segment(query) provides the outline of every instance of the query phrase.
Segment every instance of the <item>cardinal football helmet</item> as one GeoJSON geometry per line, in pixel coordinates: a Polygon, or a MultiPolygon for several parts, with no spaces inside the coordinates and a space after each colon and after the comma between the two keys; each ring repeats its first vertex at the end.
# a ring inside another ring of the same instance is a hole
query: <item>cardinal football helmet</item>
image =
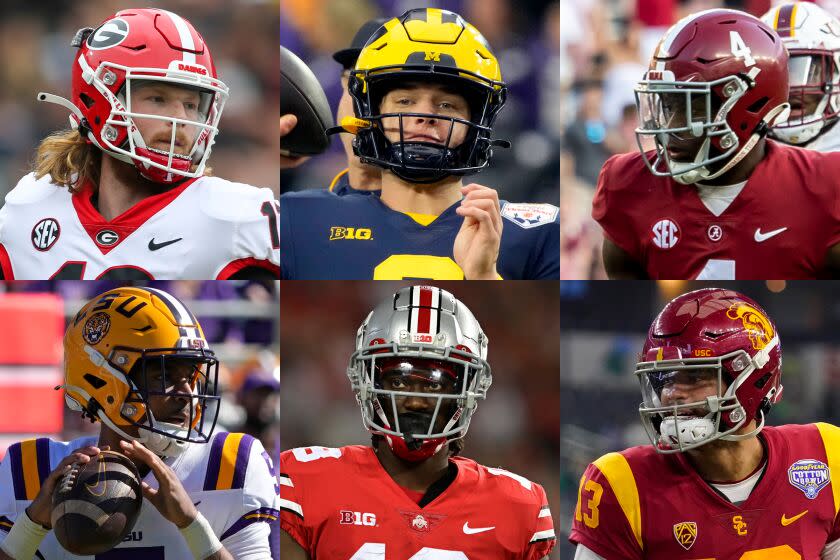
{"type": "Polygon", "coordinates": [[[188,443],[206,443],[212,434],[217,419],[219,397],[216,393],[218,369],[218,361],[209,347],[197,319],[178,299],[158,289],[127,287],[108,291],[91,300],[72,319],[64,338],[65,401],[70,408],[101,422],[127,440],[137,440],[161,456],[175,456],[181,453],[188,443]],[[149,399],[156,396],[166,396],[183,401],[182,423],[168,422],[154,417],[149,399]],[[188,371],[189,393],[172,391],[174,370],[188,371]]]}
{"type": "Polygon", "coordinates": [[[458,14],[435,8],[411,9],[400,17],[389,20],[369,38],[349,76],[348,91],[354,102],[355,118],[350,118],[334,131],[347,131],[355,134],[354,151],[364,162],[390,170],[403,179],[415,183],[432,183],[450,175],[462,175],[478,172],[489,164],[494,146],[509,147],[509,142],[491,139],[493,124],[506,99],[507,88],[502,78],[498,62],[484,37],[458,14]],[[446,116],[421,113],[380,113],[379,106],[387,91],[410,81],[433,82],[446,84],[465,97],[470,108],[470,120],[446,116]],[[448,135],[444,144],[425,141],[403,140],[403,119],[412,117],[430,118],[449,122],[448,135]],[[400,141],[391,143],[383,132],[383,118],[399,119],[400,141]],[[457,122],[467,128],[466,139],[458,146],[449,145],[457,122]]]}
{"type": "Polygon", "coordinates": [[[735,440],[751,437],[763,428],[765,414],[781,397],[781,347],[776,327],[761,307],[751,299],[735,291],[716,288],[709,288],[686,293],[669,302],[651,325],[636,372],[641,385],[643,401],[639,408],[643,423],[655,447],[662,453],[685,451],[718,439],[735,440]],[[717,392],[701,401],[664,404],[661,400],[662,390],[680,374],[711,375],[716,378],[717,392]],[[755,419],[758,423],[756,429],[746,434],[733,433],[755,419]]]}
{"type": "Polygon", "coordinates": [[[72,102],[52,94],[40,93],[38,99],[63,105],[71,111],[70,124],[93,144],[116,159],[134,164],[142,176],[155,182],[168,183],[203,175],[218,129],[218,125],[228,93],[228,88],[217,76],[212,57],[203,39],[190,23],[174,13],[159,9],[131,9],[121,11],[106,20],[97,29],[87,28],[80,29],[71,44],[78,49],[72,69],[72,102]],[[149,82],[178,86],[199,92],[199,100],[195,119],[135,112],[132,108],[132,89],[149,82]],[[134,122],[136,118],[161,120],[171,124],[171,135],[168,151],[149,146],[134,122]],[[177,127],[187,127],[196,133],[192,146],[176,146],[177,127]]]}
{"type": "Polygon", "coordinates": [[[348,375],[362,412],[363,423],[371,433],[382,436],[397,456],[412,462],[425,460],[450,442],[464,436],[479,400],[484,399],[492,380],[490,365],[486,362],[489,341],[470,310],[450,293],[435,287],[416,286],[404,288],[375,307],[358,329],[355,350],[349,361],[348,375]],[[398,400],[418,398],[434,401],[431,414],[400,413],[398,400]],[[390,376],[399,377],[401,390],[386,388],[383,381],[390,376]],[[419,380],[431,387],[420,392],[407,390],[419,380]]]}
{"type": "Polygon", "coordinates": [[[789,144],[806,144],[819,136],[837,121],[840,110],[840,22],[818,5],[808,2],[795,2],[773,8],[761,18],[779,34],[790,55],[789,63],[790,85],[789,101],[792,107],[792,116],[786,121],[777,123],[770,130],[771,136],[789,144]],[[813,108],[809,110],[810,99],[818,100],[813,108]]]}
{"type": "Polygon", "coordinates": [[[644,161],[654,175],[671,177],[684,184],[713,179],[725,173],[745,157],[771,125],[788,117],[788,85],[787,52],[777,34],[760,20],[746,13],[734,10],[714,9],[693,14],[681,20],[668,30],[657,47],[648,71],[635,89],[640,125],[635,131],[640,150],[644,153],[642,138],[651,136],[656,145],[654,161],[645,153],[644,161]],[[674,150],[681,142],[700,141],[696,154],[680,154],[679,158],[690,161],[677,161],[669,151],[669,144],[674,150]]]}

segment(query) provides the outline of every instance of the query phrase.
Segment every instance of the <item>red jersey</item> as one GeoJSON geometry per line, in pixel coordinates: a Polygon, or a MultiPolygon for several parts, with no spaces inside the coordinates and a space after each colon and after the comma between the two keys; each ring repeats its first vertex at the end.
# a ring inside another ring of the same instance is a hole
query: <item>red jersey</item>
{"type": "Polygon", "coordinates": [[[652,176],[642,159],[643,155],[638,152],[613,156],[602,168],[593,204],[593,218],[600,223],[607,237],[643,266],[651,279],[798,279],[823,277],[826,251],[840,241],[840,154],[816,152],[767,141],[766,155],[753,172],[743,189],[720,216],[715,216],[702,202],[695,186],[680,184],[671,178],[652,176]]]}
{"type": "Polygon", "coordinates": [[[505,470],[485,467],[469,459],[454,456],[449,461],[457,466],[457,475],[448,488],[422,508],[400,488],[381,466],[372,447],[367,446],[349,446],[340,448],[310,447],[281,452],[281,528],[303,547],[312,559],[344,560],[348,559],[423,560],[427,559],[466,560],[540,559],[547,555],[556,543],[552,520],[544,490],[540,485],[505,470]]]}
{"type": "Polygon", "coordinates": [[[840,537],[837,519],[840,506],[840,428],[821,423],[817,424],[765,427],[761,433],[767,452],[765,471],[745,502],[734,505],[701,479],[682,454],[664,455],[657,453],[652,446],[643,446],[605,455],[590,465],[582,477],[570,541],[584,545],[605,558],[669,560],[690,559],[719,560],[819,560],[821,551],[827,543],[840,537]]]}

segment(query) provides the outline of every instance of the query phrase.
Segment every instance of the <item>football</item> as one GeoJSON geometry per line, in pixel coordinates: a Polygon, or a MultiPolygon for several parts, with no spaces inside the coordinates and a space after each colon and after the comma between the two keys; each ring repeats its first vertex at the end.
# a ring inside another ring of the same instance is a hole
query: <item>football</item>
{"type": "Polygon", "coordinates": [[[326,129],[332,126],[333,118],[326,96],[317,78],[308,66],[298,57],[287,49],[281,46],[280,67],[281,71],[280,98],[281,115],[294,114],[299,121],[292,131],[281,139],[281,150],[284,156],[309,156],[323,153],[329,145],[329,138],[326,133],[326,129]]]}
{"type": "Polygon", "coordinates": [[[103,553],[118,545],[134,526],[142,505],[141,479],[134,463],[123,454],[105,450],[85,464],[75,463],[69,472],[60,479],[53,494],[53,508],[51,514],[52,527],[58,541],[69,552],[82,556],[103,553]]]}

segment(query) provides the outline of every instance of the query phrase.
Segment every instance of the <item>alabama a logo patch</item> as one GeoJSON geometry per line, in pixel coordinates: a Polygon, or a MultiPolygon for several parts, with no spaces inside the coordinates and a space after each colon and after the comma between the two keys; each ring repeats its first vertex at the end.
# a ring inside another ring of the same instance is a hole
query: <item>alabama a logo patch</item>
{"type": "Polygon", "coordinates": [[[689,550],[693,545],[696,540],[698,531],[696,522],[684,521],[685,522],[680,522],[673,525],[673,533],[676,540],[685,550],[689,550]]]}
{"type": "Polygon", "coordinates": [[[830,482],[830,474],[829,469],[826,464],[820,461],[812,459],[803,459],[795,462],[788,469],[788,478],[791,485],[801,490],[808,499],[815,499],[821,490],[827,486],[830,482]]]}
{"type": "Polygon", "coordinates": [[[110,318],[105,312],[99,312],[90,317],[86,322],[83,328],[83,338],[89,345],[96,345],[103,339],[110,329],[110,318]]]}
{"type": "Polygon", "coordinates": [[[554,222],[559,212],[559,208],[550,204],[518,203],[505,203],[501,210],[501,215],[525,230],[554,222]]]}

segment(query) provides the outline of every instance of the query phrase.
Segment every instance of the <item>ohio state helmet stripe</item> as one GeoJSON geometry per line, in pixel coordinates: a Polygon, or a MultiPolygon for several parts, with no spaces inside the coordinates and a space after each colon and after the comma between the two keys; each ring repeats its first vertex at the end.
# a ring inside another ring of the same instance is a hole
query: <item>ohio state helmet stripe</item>
{"type": "Polygon", "coordinates": [[[160,10],[169,16],[173,23],[178,33],[183,51],[183,61],[187,64],[196,64],[195,46],[195,42],[188,25],[181,17],[174,13],[164,10],[160,10]]]}
{"type": "Polygon", "coordinates": [[[787,4],[779,8],[777,12],[774,28],[781,37],[792,37],[794,33],[795,20],[797,4],[787,4]]]}
{"type": "Polygon", "coordinates": [[[440,302],[440,289],[433,287],[423,287],[411,287],[411,311],[409,315],[409,331],[415,333],[423,333],[427,334],[436,333],[439,328],[440,302]]]}

